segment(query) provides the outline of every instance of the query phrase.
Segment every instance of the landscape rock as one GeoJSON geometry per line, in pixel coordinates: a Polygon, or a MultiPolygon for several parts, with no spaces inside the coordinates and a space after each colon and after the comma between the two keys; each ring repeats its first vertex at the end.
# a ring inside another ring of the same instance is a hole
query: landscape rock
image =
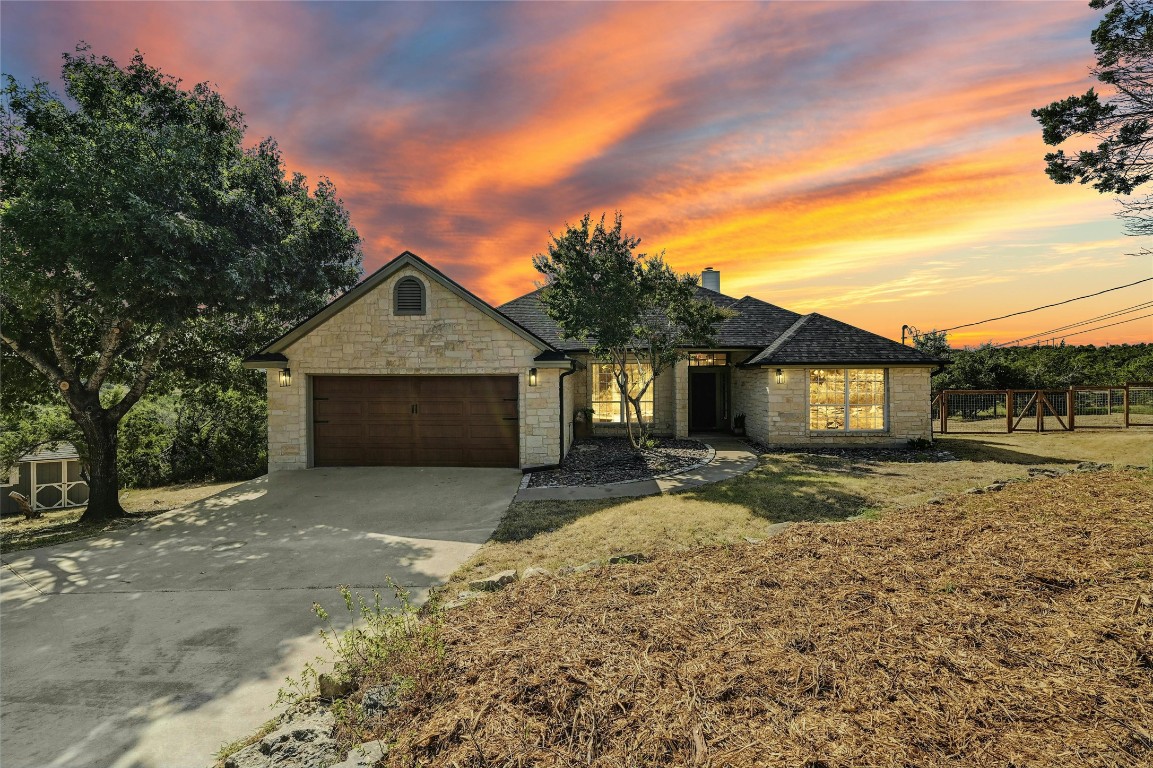
{"type": "Polygon", "coordinates": [[[1002,482],[995,482],[983,488],[986,492],[995,492],[1003,490],[1006,484],[1002,482]]]}
{"type": "Polygon", "coordinates": [[[1111,465],[1104,463],[1099,463],[1086,461],[1080,463],[1076,466],[1074,471],[1079,472],[1095,472],[1109,470],[1111,465]]]}
{"type": "Polygon", "coordinates": [[[764,540],[748,536],[744,536],[744,540],[746,543],[754,545],[762,543],[762,541],[764,540]]]}
{"type": "Polygon", "coordinates": [[[372,768],[382,759],[387,756],[389,749],[388,743],[381,740],[377,740],[364,743],[352,749],[345,760],[330,768],[372,768]]]}
{"type": "Polygon", "coordinates": [[[318,676],[319,698],[331,701],[340,698],[347,697],[354,689],[354,684],[350,681],[342,681],[328,674],[322,674],[318,676]]]}
{"type": "Polygon", "coordinates": [[[340,759],[340,753],[332,736],[335,723],[333,715],[326,709],[310,713],[296,715],[288,719],[278,728],[255,743],[239,751],[224,761],[224,768],[319,768],[333,764],[340,759]]]}
{"type": "Polygon", "coordinates": [[[792,521],[785,521],[772,524],[767,527],[765,531],[765,536],[773,536],[778,535],[794,524],[792,521]]]}
{"type": "Polygon", "coordinates": [[[575,572],[576,568],[570,565],[564,565],[557,569],[556,574],[558,576],[566,576],[571,574],[575,572]]]}
{"type": "Polygon", "coordinates": [[[440,606],[445,610],[451,610],[469,603],[476,599],[480,595],[479,591],[465,590],[457,594],[457,596],[451,600],[445,602],[440,606]]]}
{"type": "Polygon", "coordinates": [[[524,580],[541,577],[546,578],[552,576],[552,572],[545,568],[533,566],[526,569],[523,573],[521,578],[524,580]]]}
{"type": "Polygon", "coordinates": [[[611,556],[608,560],[609,564],[636,564],[646,561],[645,554],[638,552],[626,553],[611,556]]]}
{"type": "Polygon", "coordinates": [[[373,713],[383,712],[395,707],[398,701],[398,685],[382,685],[369,688],[364,691],[361,706],[366,712],[373,713]]]}
{"type": "Polygon", "coordinates": [[[576,567],[573,569],[573,573],[584,573],[603,566],[603,562],[599,560],[593,560],[576,567]]]}
{"type": "Polygon", "coordinates": [[[978,487],[974,487],[966,490],[965,493],[968,494],[981,494],[985,493],[985,489],[978,487]]]}
{"type": "Polygon", "coordinates": [[[1027,474],[1031,477],[1058,477],[1064,474],[1064,471],[1041,467],[1029,467],[1027,470],[1027,474]]]}
{"type": "Polygon", "coordinates": [[[517,572],[514,570],[505,570],[482,579],[470,582],[469,586],[471,590],[480,591],[498,591],[517,580],[517,572]]]}

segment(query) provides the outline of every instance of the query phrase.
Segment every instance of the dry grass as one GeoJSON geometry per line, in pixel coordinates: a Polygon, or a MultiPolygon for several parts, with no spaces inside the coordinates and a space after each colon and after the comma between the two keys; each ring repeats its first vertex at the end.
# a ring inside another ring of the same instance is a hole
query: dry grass
{"type": "Polygon", "coordinates": [[[389,766],[808,766],[1146,766],[1153,763],[1153,540],[1150,510],[1153,480],[1143,472],[1077,474],[1008,487],[1006,491],[893,512],[876,521],[797,525],[763,544],[704,548],[637,566],[622,565],[564,578],[529,580],[453,613],[442,629],[446,669],[439,684],[417,689],[380,727],[380,735],[398,740],[387,761],[389,766]]]}
{"type": "Polygon", "coordinates": [[[569,502],[547,501],[513,503],[490,541],[455,574],[448,587],[453,592],[468,582],[500,570],[575,565],[624,552],[639,551],[651,554],[683,550],[702,545],[742,542],[745,537],[762,538],[770,524],[781,522],[833,522],[861,515],[877,515],[1001,481],[1026,478],[1029,465],[1069,469],[1079,461],[1137,463],[1140,454],[1153,448],[1153,430],[1121,432],[1097,432],[951,437],[939,441],[940,447],[962,457],[961,461],[930,463],[879,462],[865,459],[801,454],[767,454],[752,473],[716,484],[661,497],[569,502]]]}
{"type": "Polygon", "coordinates": [[[936,439],[939,445],[964,459],[979,462],[990,461],[1015,464],[1049,464],[1088,461],[1115,464],[1153,466],[1153,427],[1136,427],[1125,430],[1086,430],[1070,432],[1051,432],[1043,433],[1017,432],[1010,434],[970,435],[951,435],[936,439]]]}
{"type": "Polygon", "coordinates": [[[42,518],[27,520],[20,516],[0,517],[0,550],[7,552],[52,545],[90,537],[131,526],[143,519],[190,504],[237,485],[237,482],[190,484],[121,491],[120,502],[130,516],[98,525],[79,525],[79,520],[85,507],[47,511],[42,518]]]}

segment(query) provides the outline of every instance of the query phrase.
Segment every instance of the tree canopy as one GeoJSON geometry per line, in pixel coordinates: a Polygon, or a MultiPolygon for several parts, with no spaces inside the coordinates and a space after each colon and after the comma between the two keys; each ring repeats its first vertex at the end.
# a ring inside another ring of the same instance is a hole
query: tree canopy
{"type": "Polygon", "coordinates": [[[712,303],[696,299],[697,276],[676,273],[664,262],[664,252],[652,255],[635,252],[642,240],[623,232],[622,214],[617,213],[612,227],[606,226],[604,214],[595,224],[587,213],[576,226],[568,225],[563,235],[551,237],[547,253],[534,256],[534,267],[546,277],[543,300],[551,318],[560,326],[565,338],[587,342],[592,355],[611,364],[618,389],[627,402],[625,421],[630,443],[638,450],[648,442],[650,426],[644,419],[641,402],[658,375],[687,355],[686,346],[708,346],[714,343],[713,325],[727,316],[712,303]]]}
{"type": "MultiPolygon", "coordinates": [[[[1046,153],[1047,174],[1057,184],[1079,183],[1090,184],[1100,193],[1130,196],[1153,177],[1153,165],[1151,121],[1153,117],[1153,3],[1149,0],[1092,0],[1089,6],[1107,11],[1091,35],[1097,63],[1090,73],[1105,87],[1108,95],[1104,98],[1092,88],[1080,96],[1073,95],[1032,111],[1032,115],[1041,123],[1044,143],[1057,147],[1073,137],[1087,137],[1097,142],[1096,146],[1066,154],[1064,150],[1046,153]]],[[[1123,203],[1121,214],[1132,234],[1153,234],[1153,198],[1146,195],[1123,203]]]]}
{"type": "Polygon", "coordinates": [[[200,376],[229,367],[228,357],[239,339],[276,335],[270,331],[310,313],[336,293],[356,283],[361,269],[359,238],[331,182],[324,178],[311,187],[301,174],[286,175],[277,143],[271,137],[245,148],[243,115],[205,83],[185,89],[180,81],[147,64],[139,52],[124,67],[81,46],[63,57],[64,98],[53,93],[43,81],[24,86],[6,74],[0,130],[0,304],[4,317],[2,345],[7,398],[14,383],[26,400],[52,392],[63,401],[83,434],[91,467],[91,499],[86,517],[94,520],[122,513],[116,495],[116,427],[157,376],[200,376]],[[110,383],[124,384],[114,401],[101,403],[100,393],[110,383]]]}

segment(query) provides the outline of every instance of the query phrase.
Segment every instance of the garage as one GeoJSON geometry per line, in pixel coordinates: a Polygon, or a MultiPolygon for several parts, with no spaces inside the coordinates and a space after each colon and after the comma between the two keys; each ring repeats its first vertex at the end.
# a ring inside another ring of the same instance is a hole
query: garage
{"type": "Polygon", "coordinates": [[[430,466],[519,467],[519,441],[518,380],[516,376],[317,376],[312,379],[314,466],[430,466]]]}

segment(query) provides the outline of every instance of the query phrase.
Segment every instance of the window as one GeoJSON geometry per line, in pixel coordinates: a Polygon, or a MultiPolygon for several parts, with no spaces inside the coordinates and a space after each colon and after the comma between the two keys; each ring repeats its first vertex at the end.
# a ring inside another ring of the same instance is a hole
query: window
{"type": "Polygon", "coordinates": [[[690,367],[699,366],[726,366],[728,361],[728,357],[727,353],[721,352],[715,353],[690,353],[689,360],[690,367]]]}
{"type": "Polygon", "coordinates": [[[879,431],[885,429],[885,369],[811,369],[809,373],[809,428],[815,431],[879,431]]]}
{"type": "Polygon", "coordinates": [[[425,293],[423,284],[414,277],[405,277],[397,282],[394,289],[394,315],[426,315],[425,302],[425,293]]]}
{"type": "MultiPolygon", "coordinates": [[[[595,363],[592,366],[592,393],[591,404],[594,412],[593,423],[624,423],[624,410],[627,404],[616,382],[611,364],[595,363]]],[[[646,379],[651,375],[649,367],[630,363],[626,369],[629,380],[630,393],[635,394],[643,383],[642,376],[646,379]]],[[[641,400],[641,413],[646,422],[652,421],[655,381],[649,386],[641,400]]]]}

